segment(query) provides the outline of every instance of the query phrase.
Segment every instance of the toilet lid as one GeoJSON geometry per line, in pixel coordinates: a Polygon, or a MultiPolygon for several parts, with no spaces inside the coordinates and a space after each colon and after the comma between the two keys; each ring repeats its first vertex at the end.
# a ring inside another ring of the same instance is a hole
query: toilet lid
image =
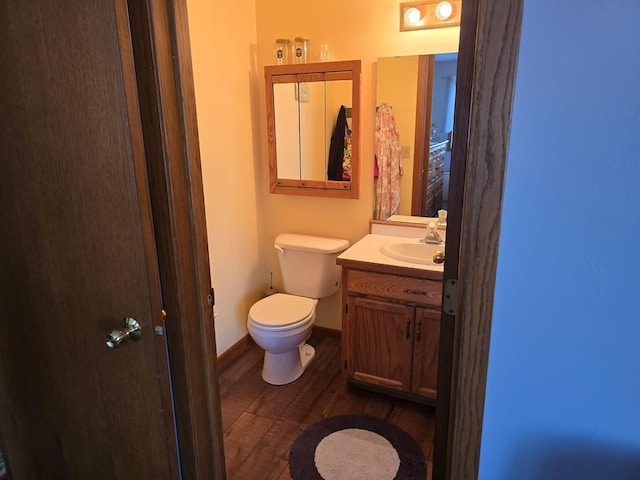
{"type": "Polygon", "coordinates": [[[299,322],[305,319],[312,313],[314,305],[314,300],[309,298],[298,296],[278,293],[263,299],[254,304],[250,309],[249,316],[254,323],[267,327],[285,327],[299,322]]]}

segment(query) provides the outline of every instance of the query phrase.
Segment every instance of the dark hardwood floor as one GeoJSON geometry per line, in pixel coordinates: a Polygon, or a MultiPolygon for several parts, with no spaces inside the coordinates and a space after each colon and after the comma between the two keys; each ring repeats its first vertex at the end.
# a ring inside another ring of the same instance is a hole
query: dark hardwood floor
{"type": "Polygon", "coordinates": [[[344,414],[365,414],[384,419],[400,427],[419,443],[428,461],[430,472],[433,450],[434,408],[347,386],[340,373],[340,339],[337,334],[316,328],[308,342],[316,348],[316,356],[303,375],[293,383],[283,386],[268,385],[261,377],[263,351],[251,341],[226,357],[219,374],[222,403],[222,415],[227,476],[229,480],[245,479],[250,480],[289,479],[288,458],[290,448],[297,435],[308,426],[319,420],[330,416],[344,414]]]}

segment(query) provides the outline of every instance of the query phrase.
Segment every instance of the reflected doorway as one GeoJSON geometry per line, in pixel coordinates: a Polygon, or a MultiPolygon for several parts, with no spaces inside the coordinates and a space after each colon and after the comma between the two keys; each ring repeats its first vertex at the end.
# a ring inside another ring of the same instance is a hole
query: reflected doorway
{"type": "Polygon", "coordinates": [[[440,209],[447,210],[453,136],[453,126],[456,89],[457,53],[449,53],[434,55],[423,55],[419,57],[416,108],[416,120],[411,215],[425,217],[436,217],[440,209]]]}

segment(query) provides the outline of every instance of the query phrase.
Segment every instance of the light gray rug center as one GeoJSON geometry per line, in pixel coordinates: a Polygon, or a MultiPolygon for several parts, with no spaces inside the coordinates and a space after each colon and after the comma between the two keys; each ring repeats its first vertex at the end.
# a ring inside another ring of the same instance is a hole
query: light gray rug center
{"type": "Polygon", "coordinates": [[[360,480],[391,480],[395,478],[400,466],[400,459],[396,450],[389,441],[380,435],[370,431],[356,428],[350,428],[337,431],[323,438],[316,448],[314,459],[316,468],[324,480],[339,480],[343,479],[360,480]]]}

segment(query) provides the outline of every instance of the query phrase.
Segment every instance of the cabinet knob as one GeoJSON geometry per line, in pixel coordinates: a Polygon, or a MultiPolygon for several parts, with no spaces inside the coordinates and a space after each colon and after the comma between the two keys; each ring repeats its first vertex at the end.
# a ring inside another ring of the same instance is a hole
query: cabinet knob
{"type": "Polygon", "coordinates": [[[433,253],[432,258],[433,262],[437,264],[441,264],[444,263],[445,259],[445,253],[442,251],[438,250],[433,253]]]}

